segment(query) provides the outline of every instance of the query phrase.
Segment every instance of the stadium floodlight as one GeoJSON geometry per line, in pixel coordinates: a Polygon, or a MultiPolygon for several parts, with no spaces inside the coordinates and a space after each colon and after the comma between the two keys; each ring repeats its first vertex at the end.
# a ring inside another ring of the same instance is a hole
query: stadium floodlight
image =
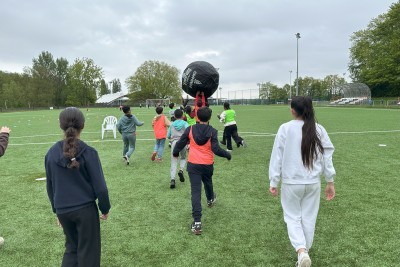
{"type": "Polygon", "coordinates": [[[298,96],[298,41],[301,37],[300,38],[300,33],[296,33],[298,34],[295,34],[297,41],[297,64],[296,79],[296,96],[298,96]]]}

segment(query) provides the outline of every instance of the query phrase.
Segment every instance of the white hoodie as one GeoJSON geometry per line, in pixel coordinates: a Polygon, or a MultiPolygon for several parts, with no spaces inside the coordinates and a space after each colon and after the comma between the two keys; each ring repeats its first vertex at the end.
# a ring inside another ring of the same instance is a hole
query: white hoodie
{"type": "Polygon", "coordinates": [[[316,129],[321,141],[324,151],[323,156],[318,150],[318,156],[314,160],[312,169],[306,168],[303,164],[301,156],[301,151],[302,129],[304,121],[300,120],[293,120],[281,125],[275,138],[274,144],[270,160],[269,171],[270,186],[276,188],[282,177],[282,183],[291,184],[311,184],[319,182],[321,173],[325,178],[326,182],[332,182],[336,173],[333,166],[332,157],[334,151],[334,147],[324,127],[316,123],[316,129]]]}

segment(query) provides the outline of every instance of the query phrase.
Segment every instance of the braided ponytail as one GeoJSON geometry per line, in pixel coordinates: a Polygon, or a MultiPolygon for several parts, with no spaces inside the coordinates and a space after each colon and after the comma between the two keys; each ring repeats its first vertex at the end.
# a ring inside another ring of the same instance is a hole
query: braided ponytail
{"type": "Polygon", "coordinates": [[[63,110],[60,114],[59,119],[60,123],[60,127],[64,132],[63,155],[71,162],[68,164],[68,168],[79,168],[79,163],[75,158],[79,151],[79,146],[78,148],[79,140],[79,135],[84,126],[85,119],[83,114],[78,108],[70,107],[63,110]]]}

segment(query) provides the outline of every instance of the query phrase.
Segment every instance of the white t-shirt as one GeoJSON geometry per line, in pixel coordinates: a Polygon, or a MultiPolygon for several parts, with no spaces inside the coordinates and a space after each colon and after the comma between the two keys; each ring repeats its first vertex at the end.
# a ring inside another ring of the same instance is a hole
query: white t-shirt
{"type": "Polygon", "coordinates": [[[334,147],[324,127],[316,123],[316,129],[321,141],[324,151],[323,156],[318,150],[318,156],[314,160],[312,169],[306,168],[303,164],[301,156],[301,147],[303,120],[293,120],[281,125],[275,138],[269,166],[269,178],[271,187],[277,187],[282,178],[282,183],[291,184],[309,184],[318,183],[322,174],[325,178],[326,182],[332,182],[336,173],[333,166],[332,157],[334,151],[334,147]]]}

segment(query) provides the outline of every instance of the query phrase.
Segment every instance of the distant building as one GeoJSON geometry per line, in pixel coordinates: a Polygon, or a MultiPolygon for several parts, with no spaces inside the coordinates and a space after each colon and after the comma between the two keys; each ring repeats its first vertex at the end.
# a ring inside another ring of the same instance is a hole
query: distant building
{"type": "Polygon", "coordinates": [[[124,92],[118,92],[116,93],[104,95],[99,98],[96,100],[96,104],[111,106],[118,106],[122,105],[127,101],[130,99],[127,97],[128,93],[124,92]]]}

